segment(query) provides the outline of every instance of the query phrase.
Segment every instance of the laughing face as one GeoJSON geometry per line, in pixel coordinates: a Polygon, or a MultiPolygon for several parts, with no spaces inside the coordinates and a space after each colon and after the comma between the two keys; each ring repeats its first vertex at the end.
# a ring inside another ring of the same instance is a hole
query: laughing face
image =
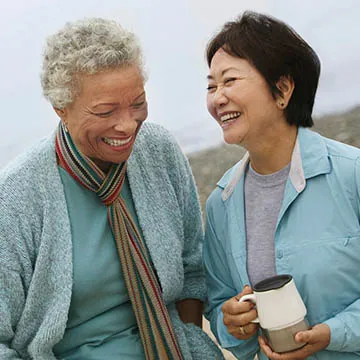
{"type": "Polygon", "coordinates": [[[232,144],[238,144],[248,149],[254,146],[266,136],[267,130],[273,127],[280,114],[278,107],[263,76],[247,60],[237,57],[231,56],[223,50],[219,49],[212,58],[208,80],[207,106],[210,113],[216,120],[222,128],[225,142],[232,144]]]}
{"type": "Polygon", "coordinates": [[[113,163],[120,163],[126,161],[130,155],[137,135],[142,123],[147,117],[147,105],[143,77],[138,67],[133,66],[102,72],[91,75],[85,75],[80,78],[80,91],[74,102],[62,110],[56,109],[56,111],[66,125],[75,144],[82,153],[90,158],[101,168],[105,170],[113,163]]]}

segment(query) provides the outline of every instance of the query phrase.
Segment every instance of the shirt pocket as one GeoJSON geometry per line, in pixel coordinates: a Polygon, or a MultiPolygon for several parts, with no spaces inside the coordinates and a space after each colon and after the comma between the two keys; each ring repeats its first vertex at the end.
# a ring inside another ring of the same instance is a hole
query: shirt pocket
{"type": "Polygon", "coordinates": [[[322,322],[334,316],[360,297],[360,276],[358,276],[359,269],[360,249],[360,234],[349,234],[351,235],[335,237],[327,236],[321,238],[305,240],[289,249],[287,258],[290,272],[293,276],[300,293],[308,310],[308,319],[312,325],[322,322]]]}

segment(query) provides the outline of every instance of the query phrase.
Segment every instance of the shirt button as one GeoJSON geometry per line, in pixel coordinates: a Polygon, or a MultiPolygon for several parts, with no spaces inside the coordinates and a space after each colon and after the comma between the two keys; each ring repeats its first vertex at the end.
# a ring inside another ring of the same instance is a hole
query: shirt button
{"type": "Polygon", "coordinates": [[[283,251],[282,250],[278,250],[277,253],[277,258],[280,259],[283,257],[283,251]]]}

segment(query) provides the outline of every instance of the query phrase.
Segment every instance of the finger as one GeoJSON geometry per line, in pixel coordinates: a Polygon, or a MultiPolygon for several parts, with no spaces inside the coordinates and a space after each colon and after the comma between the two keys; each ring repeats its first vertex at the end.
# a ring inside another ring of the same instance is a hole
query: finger
{"type": "Polygon", "coordinates": [[[246,325],[244,325],[246,333],[254,335],[258,330],[259,328],[259,324],[254,323],[250,323],[246,325]]]}
{"type": "Polygon", "coordinates": [[[237,319],[240,323],[239,325],[245,325],[252,322],[253,320],[257,318],[257,311],[256,309],[252,309],[252,310],[240,314],[237,319]]]}
{"type": "Polygon", "coordinates": [[[278,353],[273,352],[272,356],[274,360],[299,360],[308,358],[308,357],[313,354],[316,350],[313,345],[305,345],[305,346],[298,350],[294,350],[290,352],[280,354],[278,353]]]}
{"type": "Polygon", "coordinates": [[[225,315],[225,313],[232,315],[237,315],[241,313],[247,312],[254,308],[254,304],[248,301],[243,302],[239,303],[235,298],[233,298],[227,301],[226,301],[222,307],[222,311],[225,315]]]}
{"type": "Polygon", "coordinates": [[[301,331],[296,334],[294,338],[296,342],[303,342],[311,344],[322,343],[327,344],[330,340],[330,331],[329,327],[325,324],[317,324],[311,329],[307,331],[301,331]]]}
{"type": "Polygon", "coordinates": [[[305,345],[303,348],[289,352],[283,353],[277,353],[273,351],[269,345],[268,345],[263,337],[259,337],[259,344],[262,350],[267,357],[272,360],[298,360],[305,359],[311,355],[315,352],[313,345],[305,345]]]}
{"type": "Polygon", "coordinates": [[[295,342],[302,343],[312,343],[316,342],[316,334],[314,337],[314,333],[313,330],[309,330],[307,331],[301,331],[297,333],[296,334],[294,337],[295,342]]]}
{"type": "Polygon", "coordinates": [[[273,359],[273,354],[275,354],[267,343],[264,337],[263,336],[259,336],[258,338],[258,342],[262,351],[269,359],[273,359]]]}
{"type": "Polygon", "coordinates": [[[253,326],[239,326],[237,327],[232,327],[228,328],[228,332],[236,338],[242,340],[246,340],[250,338],[255,335],[257,331],[257,327],[254,328],[253,326]]]}
{"type": "Polygon", "coordinates": [[[235,315],[224,313],[223,322],[227,327],[232,326],[237,327],[246,325],[256,318],[257,314],[256,310],[252,310],[247,312],[241,313],[239,313],[235,315]]]}
{"type": "Polygon", "coordinates": [[[251,294],[253,292],[251,287],[249,285],[245,285],[242,292],[242,296],[244,295],[251,294]]]}
{"type": "Polygon", "coordinates": [[[243,289],[240,293],[235,296],[235,298],[238,300],[236,301],[241,300],[239,299],[245,295],[253,293],[252,292],[252,290],[250,286],[249,285],[245,285],[243,288],[243,289]]]}

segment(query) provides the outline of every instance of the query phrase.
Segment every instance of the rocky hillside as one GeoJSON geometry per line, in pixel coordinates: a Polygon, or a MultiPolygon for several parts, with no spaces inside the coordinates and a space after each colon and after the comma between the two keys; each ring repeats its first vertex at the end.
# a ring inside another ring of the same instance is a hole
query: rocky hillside
{"type": "MultiPolygon", "coordinates": [[[[200,199],[203,210],[205,205],[206,199],[214,188],[216,183],[221,177],[224,172],[241,159],[245,150],[238,146],[225,144],[218,147],[210,149],[189,155],[189,160],[195,177],[199,192],[200,199]]],[[[337,114],[314,119],[315,125],[313,129],[323,135],[355,146],[360,147],[360,106],[345,113],[337,114]]]]}

